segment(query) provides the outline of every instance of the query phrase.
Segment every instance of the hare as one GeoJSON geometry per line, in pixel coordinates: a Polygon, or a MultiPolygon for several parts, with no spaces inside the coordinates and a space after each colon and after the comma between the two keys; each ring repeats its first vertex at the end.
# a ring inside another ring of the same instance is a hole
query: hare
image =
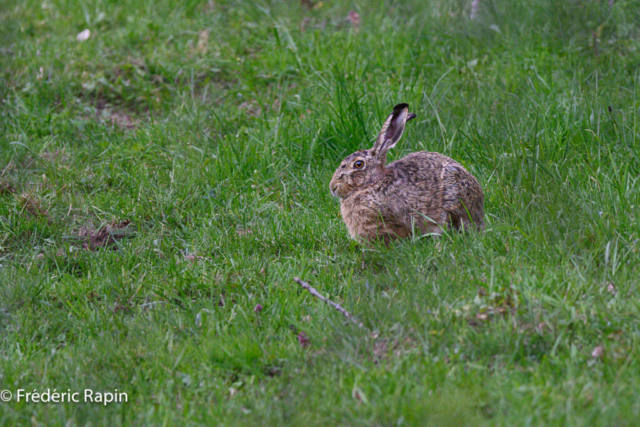
{"type": "Polygon", "coordinates": [[[440,234],[447,228],[462,230],[474,228],[480,230],[484,228],[483,212],[484,198],[482,190],[476,178],[461,165],[448,157],[434,152],[416,152],[387,165],[387,152],[397,144],[403,133],[406,122],[417,116],[409,111],[408,104],[397,104],[384,124],[372,148],[355,152],[344,159],[332,177],[330,184],[330,192],[340,199],[342,217],[353,240],[369,242],[378,239],[388,242],[395,239],[408,237],[414,234],[440,234]]]}

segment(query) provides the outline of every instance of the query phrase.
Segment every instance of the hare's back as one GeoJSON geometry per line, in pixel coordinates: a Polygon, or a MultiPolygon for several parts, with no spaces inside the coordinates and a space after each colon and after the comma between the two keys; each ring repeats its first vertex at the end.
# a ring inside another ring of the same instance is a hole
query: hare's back
{"type": "Polygon", "coordinates": [[[388,168],[393,170],[394,182],[395,187],[406,192],[420,193],[423,197],[440,199],[445,192],[455,198],[461,197],[465,199],[467,193],[477,193],[480,199],[482,195],[482,191],[475,177],[456,161],[440,153],[423,151],[411,154],[390,164],[388,168]]]}
{"type": "Polygon", "coordinates": [[[408,205],[412,209],[427,215],[441,225],[448,221],[456,228],[460,228],[463,222],[467,228],[470,220],[479,228],[483,227],[484,198],[481,187],[475,177],[461,165],[452,159],[439,153],[431,152],[417,152],[409,155],[389,165],[393,169],[395,194],[400,196],[403,206],[408,205]]]}
{"type": "Polygon", "coordinates": [[[417,180],[422,181],[428,178],[429,182],[433,179],[439,180],[442,175],[441,173],[445,167],[454,167],[464,169],[461,165],[452,159],[442,154],[435,152],[422,151],[409,154],[409,155],[390,164],[388,167],[396,172],[396,175],[406,178],[409,182],[417,180]]]}

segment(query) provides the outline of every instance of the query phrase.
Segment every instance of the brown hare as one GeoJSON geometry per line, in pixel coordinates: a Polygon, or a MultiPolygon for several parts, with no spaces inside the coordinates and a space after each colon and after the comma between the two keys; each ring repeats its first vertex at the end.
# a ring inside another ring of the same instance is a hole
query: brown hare
{"type": "Polygon", "coordinates": [[[440,234],[448,227],[459,230],[474,228],[480,230],[484,228],[483,212],[484,198],[482,190],[476,178],[461,165],[450,158],[438,153],[425,151],[413,153],[388,165],[386,163],[388,150],[394,147],[402,136],[406,122],[417,116],[408,110],[408,104],[397,104],[383,125],[379,135],[371,149],[358,151],[345,158],[334,174],[330,183],[331,194],[340,198],[342,217],[352,238],[359,241],[370,241],[381,239],[387,242],[394,239],[423,234],[440,234]]]}

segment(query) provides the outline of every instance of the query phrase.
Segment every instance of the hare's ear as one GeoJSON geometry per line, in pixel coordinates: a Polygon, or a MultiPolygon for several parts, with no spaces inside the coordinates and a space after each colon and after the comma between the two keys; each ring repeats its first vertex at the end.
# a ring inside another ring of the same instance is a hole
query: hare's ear
{"type": "Polygon", "coordinates": [[[371,150],[371,154],[375,157],[386,159],[386,155],[387,151],[395,146],[402,136],[406,122],[416,117],[414,113],[409,113],[409,109],[408,104],[404,103],[395,106],[391,115],[390,114],[383,125],[375,143],[371,150]]]}

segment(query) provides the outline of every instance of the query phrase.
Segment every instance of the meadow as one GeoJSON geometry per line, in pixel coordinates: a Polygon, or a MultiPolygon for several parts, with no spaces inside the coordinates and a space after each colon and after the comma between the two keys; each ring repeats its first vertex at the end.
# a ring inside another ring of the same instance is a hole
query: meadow
{"type": "Polygon", "coordinates": [[[0,390],[10,390],[14,398],[0,404],[1,425],[589,425],[633,425],[640,416],[640,314],[640,147],[637,90],[640,60],[640,2],[628,0],[419,1],[309,0],[296,1],[4,0],[0,8],[0,390]],[[327,184],[341,159],[355,150],[370,147],[386,116],[402,101],[416,114],[389,160],[425,149],[453,157],[477,177],[485,192],[485,232],[451,233],[362,248],[350,240],[327,184]],[[126,403],[35,403],[16,400],[17,390],[127,392],[126,403]],[[361,329],[297,285],[292,278],[301,277],[364,323],[361,329]]]}

